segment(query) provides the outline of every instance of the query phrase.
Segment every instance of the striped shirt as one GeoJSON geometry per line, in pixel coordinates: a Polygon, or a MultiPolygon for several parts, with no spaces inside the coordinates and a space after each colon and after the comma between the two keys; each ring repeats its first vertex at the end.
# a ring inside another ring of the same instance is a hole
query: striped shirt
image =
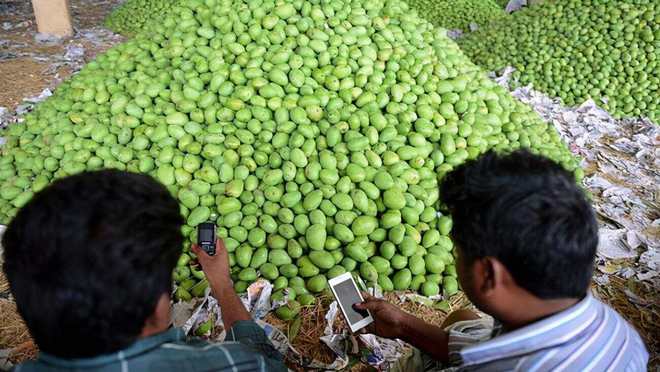
{"type": "Polygon", "coordinates": [[[275,349],[262,328],[253,321],[238,321],[227,333],[226,339],[230,342],[210,343],[198,338],[187,338],[181,329],[175,328],[153,336],[139,340],[127,348],[117,352],[84,359],[64,359],[41,352],[37,359],[17,366],[15,372],[83,371],[108,372],[150,371],[163,372],[202,371],[262,372],[271,371],[286,371],[282,355],[275,349]]]}
{"type": "Polygon", "coordinates": [[[505,333],[501,333],[501,327],[491,319],[457,322],[446,329],[449,333],[449,357],[454,367],[447,370],[462,371],[645,371],[649,355],[638,333],[615,311],[588,294],[585,298],[570,308],[524,327],[505,333]]]}

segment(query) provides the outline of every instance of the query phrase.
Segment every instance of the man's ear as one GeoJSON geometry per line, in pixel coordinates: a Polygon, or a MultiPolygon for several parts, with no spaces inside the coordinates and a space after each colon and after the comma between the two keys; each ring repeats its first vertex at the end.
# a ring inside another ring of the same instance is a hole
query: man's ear
{"type": "Polygon", "coordinates": [[[147,337],[165,331],[169,326],[171,320],[170,315],[170,297],[168,293],[163,293],[157,303],[153,313],[146,319],[141,335],[141,337],[147,337]]]}
{"type": "Polygon", "coordinates": [[[475,288],[479,291],[480,296],[484,296],[487,297],[491,293],[495,286],[494,276],[491,258],[489,257],[484,257],[475,260],[472,266],[474,283],[475,288]]]}
{"type": "Polygon", "coordinates": [[[476,260],[473,266],[474,273],[474,277],[476,280],[475,284],[483,296],[489,296],[494,294],[509,284],[511,277],[507,269],[497,258],[491,257],[484,257],[476,260]]]}

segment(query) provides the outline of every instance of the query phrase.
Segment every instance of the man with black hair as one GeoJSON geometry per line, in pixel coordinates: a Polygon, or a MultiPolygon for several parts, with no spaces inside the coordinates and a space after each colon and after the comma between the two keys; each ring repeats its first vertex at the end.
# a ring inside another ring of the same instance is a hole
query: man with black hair
{"type": "Polygon", "coordinates": [[[12,220],[3,236],[4,269],[19,310],[41,352],[37,360],[17,366],[16,371],[185,371],[189,370],[274,371],[286,370],[281,356],[274,348],[261,328],[253,321],[234,291],[230,277],[228,254],[222,242],[218,240],[216,256],[208,256],[197,247],[193,247],[221,309],[229,343],[209,343],[199,339],[187,339],[180,329],[170,328],[170,298],[173,271],[183,243],[181,228],[183,221],[178,204],[165,187],[148,176],[120,171],[105,170],[84,173],[58,180],[34,196],[12,220]]]}
{"type": "Polygon", "coordinates": [[[456,249],[458,279],[467,296],[477,308],[493,318],[480,318],[473,312],[464,310],[450,314],[442,328],[430,325],[384,301],[369,296],[355,308],[370,310],[375,320],[371,331],[385,337],[403,339],[416,347],[412,356],[399,363],[393,370],[530,371],[566,370],[575,371],[645,371],[649,355],[637,332],[616,312],[593,297],[589,290],[598,240],[598,227],[590,204],[570,173],[552,161],[525,151],[518,151],[507,155],[499,155],[492,152],[458,167],[447,175],[441,187],[441,198],[453,217],[452,236],[456,249]]]}

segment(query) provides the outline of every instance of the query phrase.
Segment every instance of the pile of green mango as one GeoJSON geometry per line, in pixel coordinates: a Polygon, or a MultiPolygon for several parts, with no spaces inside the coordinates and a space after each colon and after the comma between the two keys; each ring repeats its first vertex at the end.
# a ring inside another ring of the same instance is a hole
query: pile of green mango
{"type": "Polygon", "coordinates": [[[557,0],[535,5],[513,13],[509,19],[494,22],[460,39],[459,45],[473,61],[487,69],[495,71],[510,65],[516,69],[512,77],[520,85],[532,84],[534,88],[560,99],[569,106],[579,105],[589,97],[616,117],[646,116],[657,124],[660,120],[660,3],[656,0],[557,0]]]}
{"type": "Polygon", "coordinates": [[[471,31],[470,25],[483,26],[496,19],[502,19],[507,16],[503,7],[499,5],[493,0],[405,0],[421,15],[436,26],[451,30],[459,29],[465,32],[471,31]]]}
{"type": "Polygon", "coordinates": [[[196,239],[196,225],[214,220],[230,254],[233,280],[239,293],[260,276],[273,282],[276,290],[291,288],[298,302],[309,303],[309,295],[325,290],[328,279],[348,271],[358,274],[369,284],[378,283],[385,291],[412,290],[430,296],[458,291],[452,240],[448,237],[453,224],[439,202],[439,180],[456,166],[492,148],[503,151],[523,147],[557,160],[580,176],[581,170],[553,127],[542,121],[530,108],[517,101],[465,57],[455,43],[400,1],[364,0],[185,0],[153,28],[99,56],[20,122],[0,133],[8,142],[0,148],[0,222],[8,222],[30,197],[55,179],[87,170],[106,167],[150,174],[163,183],[180,202],[186,242],[174,275],[180,300],[202,295],[208,286],[189,244],[196,239]]]}
{"type": "Polygon", "coordinates": [[[127,0],[116,8],[105,18],[104,23],[106,27],[115,32],[125,36],[131,36],[148,28],[150,22],[163,19],[166,15],[174,6],[179,0],[127,0]]]}

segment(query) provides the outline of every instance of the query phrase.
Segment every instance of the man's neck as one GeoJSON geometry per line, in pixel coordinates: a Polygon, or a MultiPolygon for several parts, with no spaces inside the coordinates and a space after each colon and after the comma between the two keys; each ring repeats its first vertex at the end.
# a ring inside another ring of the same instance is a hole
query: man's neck
{"type": "Polygon", "coordinates": [[[145,326],[139,336],[140,340],[141,339],[147,338],[160,333],[167,331],[168,327],[167,326],[163,327],[162,326],[158,327],[145,326]]]}
{"type": "Polygon", "coordinates": [[[171,317],[170,314],[170,296],[168,292],[162,294],[159,299],[152,315],[147,318],[140,334],[139,338],[143,339],[166,331],[169,327],[171,317]]]}
{"type": "Polygon", "coordinates": [[[507,311],[507,316],[499,320],[502,322],[504,331],[511,331],[525,326],[565,310],[579,302],[580,300],[575,298],[555,299],[547,300],[529,297],[524,300],[517,303],[507,311]]]}

